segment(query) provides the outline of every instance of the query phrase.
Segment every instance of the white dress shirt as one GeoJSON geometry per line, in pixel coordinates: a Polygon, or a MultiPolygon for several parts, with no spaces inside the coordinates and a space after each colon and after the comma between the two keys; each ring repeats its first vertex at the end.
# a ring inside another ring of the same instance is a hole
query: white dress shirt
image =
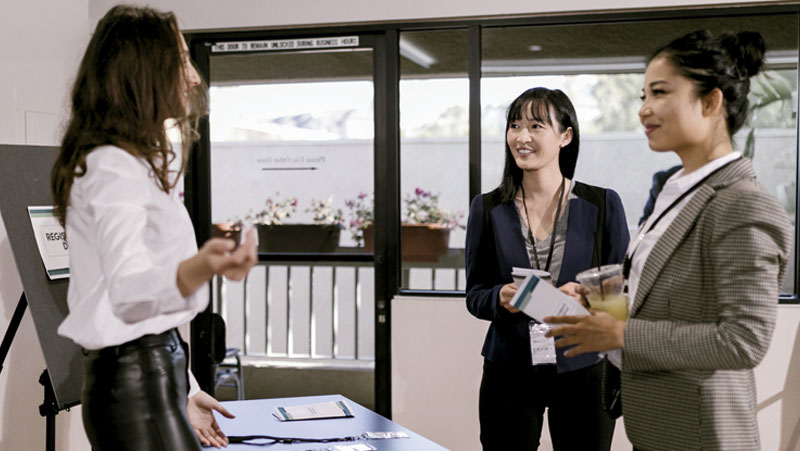
{"type": "MultiPolygon", "coordinates": [[[[630,243],[626,253],[626,257],[633,255],[628,281],[628,309],[630,309],[635,298],[642,270],[651,251],[664,233],[681,211],[688,203],[695,193],[694,191],[687,195],[665,213],[664,212],[682,195],[711,173],[726,164],[741,157],[740,152],[732,152],[709,162],[691,173],[687,174],[681,169],[671,176],[664,185],[657,198],[653,211],[646,221],[641,225],[630,243]],[[658,220],[654,227],[651,225],[658,220]],[[664,213],[662,218],[657,219],[664,213]]],[[[616,366],[621,368],[622,360],[621,350],[615,350],[608,353],[609,360],[616,366]]]]}
{"type": "MultiPolygon", "coordinates": [[[[208,305],[208,289],[205,284],[191,295],[184,297],[177,288],[177,269],[180,262],[196,254],[197,248],[193,226],[187,211],[175,192],[168,194],[159,188],[148,164],[119,147],[100,146],[87,155],[86,174],[74,179],[67,211],[66,231],[70,252],[70,280],[67,298],[69,313],[58,329],[59,334],[69,338],[85,349],[95,350],[124,343],[148,334],[158,334],[187,323],[208,305]]],[[[197,391],[196,382],[190,377],[193,394],[197,391]]]]}

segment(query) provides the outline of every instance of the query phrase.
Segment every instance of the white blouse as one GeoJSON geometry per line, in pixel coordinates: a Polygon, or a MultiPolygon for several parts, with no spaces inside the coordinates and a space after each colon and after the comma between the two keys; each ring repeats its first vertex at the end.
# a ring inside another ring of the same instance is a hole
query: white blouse
{"type": "Polygon", "coordinates": [[[687,195],[668,211],[664,213],[677,199],[714,171],[728,163],[741,157],[740,152],[733,152],[709,162],[687,175],[682,168],[671,176],[665,183],[657,199],[652,213],[639,229],[631,241],[626,253],[628,257],[633,256],[628,282],[629,304],[635,299],[641,272],[650,253],[658,241],[677,216],[693,197],[694,192],[687,195]],[[653,228],[652,225],[663,213],[663,217],[653,228]]]}
{"type": "Polygon", "coordinates": [[[87,155],[85,176],[74,178],[67,215],[66,230],[70,253],[70,280],[67,298],[69,313],[58,329],[58,333],[73,340],[85,349],[94,350],[121,344],[148,334],[157,334],[187,323],[208,305],[208,287],[204,285],[188,297],[182,296],[177,286],[177,269],[180,262],[196,254],[197,248],[193,226],[187,211],[175,192],[168,194],[160,190],[147,163],[120,148],[108,145],[97,148],[87,155]]]}
{"type": "MultiPolygon", "coordinates": [[[[719,168],[732,161],[741,157],[740,152],[732,152],[709,162],[689,174],[685,174],[682,168],[667,180],[657,198],[653,211],[646,221],[641,225],[629,245],[626,254],[629,259],[632,254],[631,268],[628,280],[628,310],[632,307],[637,291],[641,273],[649,255],[658,241],[682,210],[694,196],[694,192],[687,195],[670,209],[666,211],[679,198],[707,176],[719,168]],[[653,228],[652,224],[656,221],[658,221],[653,228]],[[658,219],[663,213],[663,218],[658,219]]],[[[608,353],[609,360],[619,369],[622,365],[622,355],[621,350],[615,350],[608,353]]]]}

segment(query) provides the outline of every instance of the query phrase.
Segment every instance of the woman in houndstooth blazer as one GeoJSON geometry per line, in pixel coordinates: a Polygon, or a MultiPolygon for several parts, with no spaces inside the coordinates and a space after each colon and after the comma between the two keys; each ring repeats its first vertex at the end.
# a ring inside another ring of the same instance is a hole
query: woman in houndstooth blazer
{"type": "Polygon", "coordinates": [[[604,313],[594,312],[591,316],[545,318],[549,322],[570,324],[553,330],[552,335],[564,335],[557,346],[579,345],[566,353],[574,356],[589,351],[609,351],[609,359],[621,365],[622,408],[627,433],[636,450],[760,450],[756,411],[756,393],[752,368],[760,362],[769,346],[774,327],[778,295],[792,245],[792,229],[784,211],[757,181],[751,163],[732,150],[731,137],[747,118],[749,81],[762,67],[765,47],[761,34],[748,32],[715,36],[703,30],[681,37],[655,52],[647,67],[640,116],[651,148],[656,151],[673,150],[682,160],[683,168],[667,180],[650,217],[644,222],[628,247],[626,262],[631,307],[628,322],[621,322],[604,313]]]}

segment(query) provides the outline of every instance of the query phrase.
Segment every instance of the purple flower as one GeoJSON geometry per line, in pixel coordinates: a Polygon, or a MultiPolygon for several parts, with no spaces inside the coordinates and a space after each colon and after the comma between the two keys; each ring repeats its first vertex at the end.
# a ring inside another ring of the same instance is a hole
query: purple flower
{"type": "Polygon", "coordinates": [[[362,199],[362,200],[367,197],[367,194],[363,191],[359,193],[358,198],[358,199],[362,199]]]}

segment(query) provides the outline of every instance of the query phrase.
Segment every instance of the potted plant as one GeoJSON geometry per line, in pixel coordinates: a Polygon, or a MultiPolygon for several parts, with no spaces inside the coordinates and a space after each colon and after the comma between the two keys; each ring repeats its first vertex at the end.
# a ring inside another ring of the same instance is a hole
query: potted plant
{"type": "Polygon", "coordinates": [[[794,123],[795,112],[790,110],[787,114],[783,107],[793,103],[792,81],[784,73],[774,72],[770,74],[764,73],[752,79],[752,89],[749,96],[750,104],[750,111],[748,123],[751,127],[747,135],[742,153],[746,157],[753,159],[755,148],[755,132],[760,114],[770,110],[767,114],[767,122],[786,122],[790,124],[794,123]],[[780,102],[780,108],[775,108],[775,104],[780,102]]]}
{"type": "Polygon", "coordinates": [[[304,236],[304,251],[309,252],[331,252],[335,251],[339,244],[340,232],[344,221],[342,210],[333,208],[333,197],[331,196],[324,200],[311,200],[311,206],[304,211],[313,214],[313,224],[295,224],[304,236]]]}
{"type": "Polygon", "coordinates": [[[258,232],[259,242],[258,248],[259,252],[307,252],[311,253],[332,252],[338,247],[340,231],[342,224],[342,210],[332,208],[332,197],[318,201],[312,199],[310,207],[303,211],[313,213],[313,223],[295,223],[285,224],[284,220],[296,214],[298,206],[298,200],[294,197],[285,197],[281,199],[278,192],[276,195],[267,199],[264,208],[256,212],[251,211],[242,222],[250,223],[256,226],[258,232]]]}
{"type": "MultiPolygon", "coordinates": [[[[371,227],[374,220],[374,199],[367,200],[367,194],[363,191],[354,199],[345,201],[345,205],[349,211],[350,218],[348,226],[351,232],[352,239],[355,240],[358,246],[364,245],[365,234],[365,230],[371,227]]],[[[370,248],[366,252],[372,252],[371,241],[370,248]]]]}
{"type": "MultiPolygon", "coordinates": [[[[453,213],[440,207],[438,203],[439,199],[438,195],[418,187],[413,194],[407,196],[405,200],[405,210],[403,222],[401,226],[401,251],[403,260],[421,262],[435,262],[447,251],[450,232],[454,227],[463,227],[458,223],[464,213],[453,213]]],[[[369,209],[365,201],[366,195],[362,192],[356,200],[345,202],[351,212],[352,218],[349,224],[355,239],[360,243],[363,237],[365,251],[372,252],[374,235],[372,224],[373,219],[371,204],[369,209]]]]}

